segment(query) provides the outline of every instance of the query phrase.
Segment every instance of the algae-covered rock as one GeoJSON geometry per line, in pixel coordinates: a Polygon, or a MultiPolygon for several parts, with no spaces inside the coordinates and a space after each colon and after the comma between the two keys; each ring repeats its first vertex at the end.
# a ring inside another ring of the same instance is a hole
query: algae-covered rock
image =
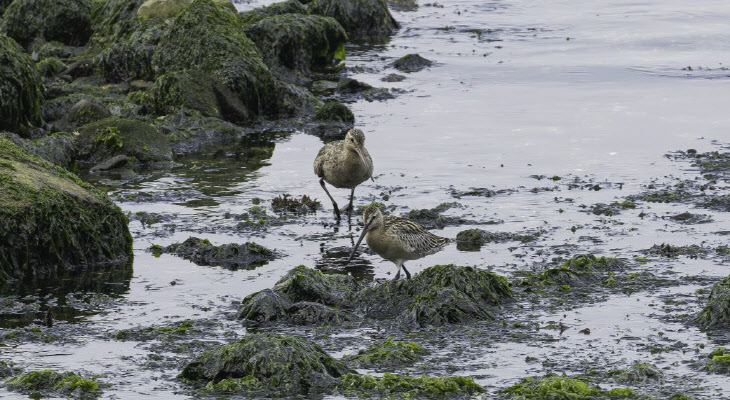
{"type": "Polygon", "coordinates": [[[502,232],[492,232],[479,229],[468,229],[457,234],[456,241],[458,250],[467,251],[477,251],[486,243],[502,243],[512,241],[516,241],[524,243],[535,241],[542,235],[542,231],[537,231],[525,234],[502,232]]]}
{"type": "Polygon", "coordinates": [[[40,76],[47,77],[54,77],[68,68],[62,61],[55,57],[48,57],[43,59],[36,64],[37,70],[40,76]]]}
{"type": "Polygon", "coordinates": [[[345,105],[337,101],[328,101],[321,106],[314,115],[313,120],[327,122],[337,122],[349,124],[354,124],[355,118],[351,110],[345,105]]]}
{"type": "Polygon", "coordinates": [[[13,38],[24,47],[28,47],[37,37],[49,41],[58,41],[67,45],[80,46],[86,44],[92,32],[91,27],[91,14],[92,0],[15,0],[7,9],[4,15],[1,28],[7,35],[13,38]]]}
{"type": "Polygon", "coordinates": [[[524,378],[521,383],[511,386],[501,391],[502,393],[510,395],[510,398],[524,400],[562,399],[581,400],[585,400],[601,398],[623,399],[630,398],[635,398],[638,396],[629,388],[616,388],[606,391],[591,385],[578,378],[572,378],[562,375],[549,374],[542,378],[524,378]]]}
{"type": "Polygon", "coordinates": [[[259,7],[249,11],[239,13],[239,18],[244,25],[249,25],[254,24],[266,18],[277,15],[292,14],[307,14],[307,9],[299,0],[289,0],[282,2],[276,3],[263,7],[259,7]]]}
{"type": "Polygon", "coordinates": [[[345,355],[343,358],[348,364],[360,368],[387,367],[395,367],[411,365],[416,362],[422,360],[424,355],[429,353],[423,347],[414,342],[396,341],[391,337],[382,342],[360,351],[356,354],[350,355],[345,355]]]}
{"type": "Polygon", "coordinates": [[[160,114],[167,114],[176,112],[182,108],[199,111],[204,116],[219,118],[234,122],[245,122],[250,119],[249,112],[238,96],[227,87],[208,74],[199,70],[187,70],[164,74],[157,79],[151,93],[155,111],[160,114]]]}
{"type": "Polygon", "coordinates": [[[270,67],[287,69],[305,73],[332,65],[333,60],[343,61],[345,57],[345,43],[347,39],[347,35],[341,25],[334,19],[316,15],[286,14],[266,18],[245,28],[246,35],[256,43],[264,59],[270,67]]]}
{"type": "Polygon", "coordinates": [[[625,384],[633,384],[662,383],[664,380],[664,376],[663,372],[653,365],[646,363],[637,363],[626,369],[612,372],[610,374],[614,379],[617,382],[625,384]]]}
{"type": "Polygon", "coordinates": [[[210,0],[195,0],[175,20],[162,36],[154,56],[153,65],[158,76],[166,73],[191,69],[196,69],[209,74],[232,91],[246,108],[251,117],[263,114],[274,115],[276,111],[276,93],[273,76],[261,58],[256,46],[243,32],[243,26],[234,12],[223,8],[210,0]]]}
{"type": "Polygon", "coordinates": [[[35,66],[30,58],[14,40],[0,33],[0,130],[7,130],[24,135],[29,127],[41,123],[41,112],[40,103],[42,98],[41,85],[35,66]]]}
{"type": "Polygon", "coordinates": [[[307,5],[310,13],[334,18],[344,27],[350,39],[357,40],[367,39],[374,40],[384,40],[398,29],[398,24],[391,15],[385,0],[314,0],[307,5]]]}
{"type": "Polygon", "coordinates": [[[60,396],[87,399],[96,399],[102,392],[99,388],[98,382],[88,379],[84,379],[80,374],[68,372],[64,373],[60,373],[49,370],[43,370],[39,371],[32,371],[9,379],[5,384],[6,388],[26,394],[31,398],[52,397],[60,396]]]}
{"type": "Polygon", "coordinates": [[[707,304],[700,313],[696,320],[704,329],[719,328],[725,328],[730,327],[730,275],[721,281],[713,285],[711,293],[707,304]]]}
{"type": "Polygon", "coordinates": [[[404,72],[417,72],[421,70],[431,66],[433,62],[423,57],[418,54],[409,54],[402,57],[394,62],[393,66],[397,69],[404,72]]]}
{"type": "Polygon", "coordinates": [[[318,394],[328,392],[339,383],[340,377],[351,372],[347,366],[328,355],[317,345],[303,338],[266,334],[244,336],[238,343],[222,346],[203,353],[185,366],[181,374],[184,379],[201,384],[219,385],[227,379],[245,379],[252,383],[254,378],[258,383],[254,385],[243,385],[244,394],[252,388],[256,390],[264,390],[272,395],[288,396],[318,394]]]}
{"type": "Polygon", "coordinates": [[[326,275],[319,271],[307,268],[303,266],[299,266],[288,272],[274,287],[274,290],[286,296],[293,302],[302,301],[307,301],[316,302],[331,306],[335,306],[341,308],[348,308],[352,306],[355,294],[359,288],[359,285],[352,276],[346,275],[326,275]]]}
{"type": "Polygon", "coordinates": [[[707,369],[711,371],[716,372],[727,374],[730,373],[730,351],[725,348],[718,348],[710,353],[708,356],[707,369]]]}
{"type": "Polygon", "coordinates": [[[381,377],[376,377],[364,375],[350,374],[343,376],[338,388],[342,392],[348,394],[358,394],[370,397],[387,397],[396,396],[400,398],[472,398],[473,395],[484,392],[483,388],[474,382],[473,378],[460,376],[452,377],[431,377],[423,376],[419,377],[386,373],[381,377]]]}
{"type": "Polygon", "coordinates": [[[39,157],[49,162],[60,166],[67,169],[71,167],[75,153],[75,137],[70,133],[54,133],[32,141],[21,138],[17,135],[9,133],[3,133],[0,137],[4,137],[13,142],[15,145],[31,154],[39,157]]]}
{"type": "Polygon", "coordinates": [[[157,18],[164,19],[176,17],[178,15],[189,5],[190,0],[146,0],[139,8],[137,11],[138,19],[145,20],[152,18],[157,18]]]}
{"type": "Polygon", "coordinates": [[[52,164],[22,150],[5,138],[0,138],[0,285],[11,278],[29,281],[59,276],[88,274],[97,270],[127,265],[132,256],[132,239],[127,226],[127,219],[118,207],[111,202],[105,194],[80,181],[76,176],[52,164]]]}
{"type": "Polygon", "coordinates": [[[104,104],[98,101],[85,99],[83,99],[74,104],[69,113],[69,121],[73,123],[76,126],[80,126],[103,119],[111,117],[111,114],[104,104]]]}
{"type": "Polygon", "coordinates": [[[148,163],[172,161],[172,154],[170,145],[166,137],[151,125],[140,121],[114,118],[107,118],[85,125],[79,129],[78,144],[78,158],[81,163],[91,166],[120,154],[134,157],[142,163],[148,163]]]}
{"type": "Polygon", "coordinates": [[[470,267],[464,267],[452,265],[438,265],[426,269],[412,279],[403,281],[388,281],[362,290],[358,295],[357,304],[369,317],[379,319],[394,319],[408,326],[434,326],[478,320],[494,319],[490,312],[512,296],[512,290],[510,284],[503,276],[470,267]]]}
{"type": "Polygon", "coordinates": [[[274,251],[268,249],[253,242],[249,242],[242,244],[231,243],[218,246],[214,245],[206,239],[202,239],[194,237],[190,237],[183,242],[173,244],[161,249],[161,252],[176,255],[191,261],[198,265],[222,266],[231,269],[253,269],[265,264],[269,261],[275,259],[277,255],[274,251]]]}

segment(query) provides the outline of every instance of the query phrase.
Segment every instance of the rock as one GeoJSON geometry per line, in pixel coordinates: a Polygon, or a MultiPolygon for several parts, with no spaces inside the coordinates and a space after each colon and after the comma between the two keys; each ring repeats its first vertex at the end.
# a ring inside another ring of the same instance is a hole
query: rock
{"type": "Polygon", "coordinates": [[[93,75],[94,69],[93,60],[84,58],[74,62],[68,65],[67,69],[60,74],[67,75],[75,79],[82,77],[87,77],[93,75]]]}
{"type": "Polygon", "coordinates": [[[730,326],[730,275],[721,281],[713,285],[711,293],[707,304],[700,313],[696,320],[704,329],[717,329],[715,328],[725,329],[730,326]]]}
{"type": "Polygon", "coordinates": [[[249,322],[258,324],[277,321],[284,321],[290,318],[288,314],[292,304],[287,298],[269,288],[249,296],[242,302],[242,306],[239,309],[237,318],[249,322]]]}
{"type": "Polygon", "coordinates": [[[406,216],[406,218],[410,219],[424,226],[429,229],[442,229],[446,226],[455,225],[459,225],[471,222],[465,219],[457,217],[451,217],[442,215],[441,213],[451,207],[450,203],[447,203],[431,209],[421,209],[411,210],[406,216]]]}
{"type": "Polygon", "coordinates": [[[199,70],[210,75],[233,92],[245,107],[251,119],[259,114],[276,115],[276,92],[273,77],[260,55],[255,44],[243,33],[242,24],[234,13],[217,5],[210,0],[195,0],[174,21],[161,38],[153,59],[153,65],[158,76],[166,73],[187,70],[199,70]]]}
{"type": "Polygon", "coordinates": [[[153,104],[156,112],[163,115],[176,112],[182,108],[199,111],[204,116],[219,118],[234,122],[242,123],[247,121],[251,118],[248,110],[237,95],[230,90],[227,86],[221,83],[207,73],[197,70],[188,70],[179,72],[173,72],[162,75],[156,80],[155,85],[151,92],[153,104]]]}
{"type": "Polygon", "coordinates": [[[338,275],[326,275],[318,271],[307,268],[303,266],[299,266],[289,272],[277,282],[274,288],[275,291],[285,296],[292,302],[305,301],[315,302],[340,308],[350,308],[354,299],[355,293],[358,289],[359,285],[352,276],[338,275]]]}
{"type": "Polygon", "coordinates": [[[42,98],[41,89],[41,83],[32,60],[24,53],[22,48],[12,39],[0,33],[0,57],[3,61],[4,68],[0,68],[0,123],[0,130],[8,130],[28,137],[30,128],[41,123],[41,110],[40,103],[42,98]]]}
{"type": "Polygon", "coordinates": [[[353,125],[355,121],[354,115],[347,106],[337,101],[328,101],[321,106],[314,115],[313,120],[317,121],[332,122],[339,122],[353,125]]]}
{"type": "Polygon", "coordinates": [[[55,57],[47,57],[40,61],[36,64],[37,70],[40,76],[47,77],[54,77],[67,69],[67,65],[55,57]]]}
{"type": "Polygon", "coordinates": [[[22,150],[5,138],[0,138],[0,286],[10,279],[28,280],[84,275],[102,269],[126,268],[132,257],[132,239],[127,226],[127,219],[120,209],[110,201],[105,194],[82,182],[74,175],[52,164],[22,150]]]}
{"type": "Polygon", "coordinates": [[[458,233],[456,239],[457,245],[457,249],[463,251],[477,251],[486,243],[503,243],[512,241],[516,241],[524,243],[528,243],[536,240],[544,233],[541,231],[536,231],[525,234],[502,232],[491,232],[479,229],[469,229],[458,233]]]}
{"type": "Polygon", "coordinates": [[[239,18],[244,25],[252,25],[266,18],[278,15],[289,14],[298,14],[307,15],[307,8],[298,0],[290,0],[272,4],[268,6],[256,8],[250,11],[239,13],[239,18]]]}
{"type": "Polygon", "coordinates": [[[393,65],[395,68],[403,72],[417,72],[422,70],[433,65],[432,61],[422,57],[418,54],[409,54],[403,57],[402,57],[394,62],[393,65]]]}
{"type": "Polygon", "coordinates": [[[350,365],[359,368],[370,368],[399,367],[408,366],[423,359],[423,355],[428,354],[428,351],[418,344],[413,342],[395,341],[391,337],[380,343],[376,344],[353,355],[346,355],[342,358],[350,365]]]}
{"type": "Polygon", "coordinates": [[[316,15],[286,14],[266,18],[245,28],[246,35],[254,41],[267,64],[274,69],[285,69],[283,77],[290,75],[287,71],[291,70],[303,73],[308,73],[312,70],[320,70],[333,64],[333,61],[344,61],[347,35],[341,25],[334,19],[316,15]]]}
{"type": "Polygon", "coordinates": [[[172,154],[169,142],[166,136],[150,125],[140,121],[115,118],[108,118],[85,125],[79,129],[78,144],[78,159],[81,165],[92,166],[119,154],[135,157],[140,163],[148,163],[172,161],[172,154]]]}
{"type": "Polygon", "coordinates": [[[276,81],[277,93],[278,112],[280,117],[307,116],[312,115],[315,111],[317,106],[322,104],[314,95],[304,88],[299,86],[281,81],[276,81]]]}
{"type": "Polygon", "coordinates": [[[90,172],[93,173],[101,172],[123,167],[128,163],[129,159],[126,155],[118,155],[102,162],[96,165],[90,169],[90,172]]]}
{"type": "Polygon", "coordinates": [[[0,20],[2,16],[2,15],[5,11],[7,7],[13,0],[0,0],[0,20]]]}
{"type": "Polygon", "coordinates": [[[59,396],[86,399],[97,398],[102,392],[97,381],[85,379],[79,374],[70,372],[60,373],[49,370],[42,370],[40,371],[33,371],[9,379],[5,384],[7,388],[27,394],[30,398],[53,397],[59,396]]]}
{"type": "Polygon", "coordinates": [[[636,363],[629,368],[622,370],[612,372],[611,374],[616,382],[624,384],[640,385],[644,385],[652,383],[657,384],[662,384],[664,381],[664,375],[662,371],[652,364],[644,363],[636,363]]]}
{"type": "Polygon", "coordinates": [[[357,93],[368,90],[373,89],[373,87],[367,83],[361,82],[351,78],[343,78],[338,82],[337,87],[337,93],[357,93]]]}
{"type": "Polygon", "coordinates": [[[241,268],[248,269],[252,269],[265,264],[269,261],[275,259],[277,255],[275,252],[257,244],[252,242],[248,242],[244,244],[236,244],[234,243],[216,246],[206,239],[201,239],[194,237],[190,237],[183,242],[170,245],[162,249],[160,252],[177,255],[193,262],[197,265],[203,265],[222,266],[231,269],[236,269],[241,268]]]}
{"type": "Polygon", "coordinates": [[[155,85],[155,83],[153,82],[141,80],[134,80],[130,82],[129,81],[130,89],[130,90],[135,91],[147,91],[152,89],[155,85]]]}
{"type": "Polygon", "coordinates": [[[387,39],[399,26],[390,13],[385,0],[352,0],[348,1],[336,0],[314,0],[307,5],[310,13],[334,18],[344,27],[349,38],[353,40],[372,40],[381,41],[387,39]]]}
{"type": "Polygon", "coordinates": [[[405,76],[398,74],[391,73],[382,78],[381,77],[381,81],[386,82],[401,82],[405,80],[406,78],[405,76]]]}
{"type": "Polygon", "coordinates": [[[75,156],[75,137],[70,133],[54,133],[35,140],[26,140],[21,138],[17,135],[9,133],[0,134],[0,135],[11,141],[17,146],[31,154],[39,157],[49,162],[60,166],[66,169],[71,168],[73,160],[75,156]]]}
{"type": "Polygon", "coordinates": [[[378,319],[393,319],[407,326],[415,327],[434,326],[478,320],[494,319],[489,310],[500,305],[512,296],[512,290],[508,281],[500,275],[470,267],[461,267],[453,265],[438,265],[426,269],[412,279],[403,281],[388,281],[363,290],[358,295],[356,304],[368,317],[378,319]]]}
{"type": "Polygon", "coordinates": [[[519,383],[502,390],[500,392],[516,398],[537,399],[583,399],[606,398],[634,398],[638,396],[629,388],[616,388],[605,391],[596,386],[591,386],[582,380],[568,377],[565,375],[548,374],[542,378],[525,378],[519,383]]]}
{"type": "Polygon", "coordinates": [[[41,38],[47,41],[58,41],[67,45],[76,46],[82,46],[86,44],[92,32],[91,27],[91,0],[16,0],[6,9],[0,29],[26,48],[37,38],[41,38]]]}
{"type": "Polygon", "coordinates": [[[256,384],[247,385],[241,394],[250,393],[252,389],[265,391],[267,395],[273,397],[303,395],[314,395],[330,392],[338,383],[341,376],[352,372],[345,364],[330,357],[317,345],[303,338],[268,334],[255,335],[245,335],[239,342],[219,347],[203,353],[184,367],[180,377],[193,382],[219,384],[228,379],[238,379],[245,378],[251,382],[255,380],[256,384]]]}
{"type": "Polygon", "coordinates": [[[457,376],[453,377],[437,377],[401,375],[386,373],[381,377],[353,374],[348,374],[342,377],[338,390],[346,394],[369,398],[413,398],[422,399],[426,398],[435,399],[471,399],[478,393],[484,392],[483,388],[474,382],[473,378],[457,376]]]}
{"type": "Polygon", "coordinates": [[[319,95],[333,95],[338,86],[338,82],[336,82],[325,80],[320,80],[312,83],[311,88],[312,92],[319,95]]]}
{"type": "Polygon", "coordinates": [[[69,115],[69,120],[76,126],[80,126],[106,118],[111,117],[111,114],[104,104],[95,100],[82,99],[75,104],[71,109],[69,115]]]}

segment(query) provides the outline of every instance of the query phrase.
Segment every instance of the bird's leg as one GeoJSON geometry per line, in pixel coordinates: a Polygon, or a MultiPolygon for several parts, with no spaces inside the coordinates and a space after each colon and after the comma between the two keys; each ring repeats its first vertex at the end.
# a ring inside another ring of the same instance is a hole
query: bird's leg
{"type": "Polygon", "coordinates": [[[349,204],[347,209],[348,211],[348,220],[349,218],[350,220],[353,209],[353,205],[354,195],[355,188],[354,187],[351,191],[351,194],[349,204]]]}
{"type": "Polygon", "coordinates": [[[337,204],[334,199],[329,192],[326,187],[325,182],[323,178],[320,179],[320,184],[332,202],[336,216],[338,222],[341,218],[340,211],[337,204]]]}
{"type": "Polygon", "coordinates": [[[396,266],[398,269],[398,271],[393,280],[398,280],[400,277],[401,270],[402,264],[402,262],[395,262],[396,266]]]}
{"type": "Polygon", "coordinates": [[[407,269],[406,268],[404,264],[402,264],[401,267],[405,273],[407,281],[411,279],[411,275],[407,269]]]}

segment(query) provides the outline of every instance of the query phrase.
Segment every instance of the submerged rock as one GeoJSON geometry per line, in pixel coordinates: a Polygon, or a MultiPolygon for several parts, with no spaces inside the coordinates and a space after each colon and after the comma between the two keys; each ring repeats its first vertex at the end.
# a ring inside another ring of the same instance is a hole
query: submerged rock
{"type": "Polygon", "coordinates": [[[49,370],[42,370],[40,371],[32,371],[12,378],[5,382],[5,386],[10,389],[26,394],[31,398],[52,397],[58,396],[69,397],[84,399],[96,399],[102,392],[99,388],[98,382],[88,379],[84,379],[80,374],[68,372],[60,373],[49,370]]]}
{"type": "Polygon", "coordinates": [[[463,251],[477,251],[486,243],[501,243],[515,241],[526,243],[537,240],[544,232],[536,231],[528,234],[524,234],[503,232],[491,232],[479,229],[469,229],[458,233],[456,239],[457,245],[457,249],[463,251]]]}
{"type": "Polygon", "coordinates": [[[5,138],[0,138],[0,286],[10,279],[29,281],[67,275],[71,276],[89,274],[99,269],[108,269],[127,265],[132,256],[132,239],[127,226],[127,219],[120,209],[110,201],[105,194],[82,182],[74,175],[52,164],[22,150],[5,138]]]}
{"type": "Polygon", "coordinates": [[[713,285],[711,293],[707,304],[700,313],[696,320],[704,329],[725,328],[730,327],[730,275],[721,281],[713,285]]]}
{"type": "Polygon", "coordinates": [[[79,129],[79,135],[77,139],[78,159],[82,164],[93,166],[114,156],[122,154],[131,157],[142,163],[168,162],[172,160],[172,154],[169,142],[165,136],[152,126],[141,121],[115,118],[109,118],[85,125],[79,129]]]}
{"type": "Polygon", "coordinates": [[[385,40],[398,29],[398,24],[391,15],[385,0],[351,0],[347,1],[335,0],[313,0],[308,6],[309,13],[335,18],[344,28],[351,40],[385,40]]]}
{"type": "Polygon", "coordinates": [[[245,393],[261,391],[273,396],[313,395],[331,391],[339,382],[339,377],[352,372],[346,365],[328,355],[317,345],[303,338],[266,334],[244,336],[238,343],[222,346],[203,353],[185,366],[181,374],[184,379],[205,385],[209,384],[211,389],[218,390],[238,386],[245,393]],[[244,379],[246,384],[240,381],[235,382],[230,379],[244,379]]]}
{"type": "Polygon", "coordinates": [[[239,244],[233,243],[216,246],[206,239],[201,239],[194,237],[190,237],[183,242],[170,245],[159,250],[160,252],[176,255],[191,261],[198,265],[202,265],[221,266],[232,269],[244,268],[245,269],[252,269],[265,264],[277,256],[275,252],[257,244],[252,242],[248,242],[244,244],[239,244]]]}
{"type": "Polygon", "coordinates": [[[49,41],[56,41],[73,46],[84,46],[92,33],[91,26],[91,14],[92,0],[15,0],[8,7],[4,15],[1,28],[7,35],[13,38],[24,47],[28,47],[37,37],[49,41]]]}
{"type": "Polygon", "coordinates": [[[381,81],[393,83],[394,82],[401,82],[405,80],[406,78],[405,76],[398,74],[391,73],[381,78],[381,81]]]}
{"type": "Polygon", "coordinates": [[[29,127],[40,124],[41,120],[41,83],[32,60],[14,40],[0,33],[0,58],[3,62],[3,68],[0,68],[0,123],[0,130],[9,130],[24,136],[28,136],[29,127]]]}
{"type": "Polygon", "coordinates": [[[266,18],[245,28],[246,35],[254,41],[267,64],[273,68],[291,70],[307,74],[311,70],[319,70],[332,65],[334,61],[343,61],[345,57],[345,43],[347,39],[347,35],[341,25],[334,19],[316,15],[286,14],[266,18]]]}
{"type": "Polygon", "coordinates": [[[364,375],[350,374],[343,376],[338,389],[342,392],[348,394],[357,394],[367,397],[390,398],[394,396],[398,398],[462,398],[466,399],[471,398],[476,394],[484,392],[483,388],[474,382],[473,378],[460,376],[452,377],[438,377],[399,375],[386,373],[381,377],[376,377],[364,375]]]}
{"type": "Polygon", "coordinates": [[[320,202],[305,195],[298,199],[287,194],[280,195],[271,200],[271,204],[273,211],[280,213],[287,213],[304,214],[314,212],[321,206],[320,202]]]}
{"type": "Polygon", "coordinates": [[[442,229],[446,226],[453,225],[458,225],[471,222],[462,218],[445,216],[440,213],[451,207],[451,203],[446,203],[431,209],[423,209],[411,210],[405,217],[418,223],[429,229],[442,229]]]}
{"type": "Polygon", "coordinates": [[[276,115],[276,90],[273,77],[260,55],[255,44],[244,34],[242,25],[235,13],[216,4],[210,0],[194,0],[174,21],[160,39],[153,61],[155,71],[158,76],[171,72],[187,70],[199,70],[209,74],[235,94],[240,101],[246,108],[250,119],[263,114],[276,115]]]}
{"type": "Polygon", "coordinates": [[[392,337],[380,343],[376,344],[353,355],[345,355],[343,358],[348,364],[360,368],[387,367],[397,367],[410,365],[423,359],[423,356],[429,352],[415,342],[394,341],[392,337]]]}
{"type": "Polygon", "coordinates": [[[417,72],[422,70],[433,65],[433,62],[423,57],[418,54],[409,54],[403,57],[402,57],[394,62],[393,66],[397,69],[404,72],[417,72]]]}

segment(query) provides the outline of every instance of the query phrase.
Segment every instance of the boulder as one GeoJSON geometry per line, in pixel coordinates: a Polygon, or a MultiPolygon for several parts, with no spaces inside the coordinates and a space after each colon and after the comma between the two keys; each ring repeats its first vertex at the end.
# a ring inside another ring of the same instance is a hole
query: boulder
{"type": "Polygon", "coordinates": [[[239,13],[239,18],[244,25],[249,25],[254,24],[266,18],[277,15],[290,14],[300,14],[307,15],[307,8],[298,0],[290,0],[287,1],[276,3],[263,7],[259,7],[249,11],[239,13]]]}
{"type": "Polygon", "coordinates": [[[0,130],[8,130],[26,136],[31,126],[41,124],[41,109],[40,105],[42,97],[41,84],[35,66],[30,58],[14,40],[0,33],[0,58],[3,66],[0,70],[0,130]]]}
{"type": "Polygon", "coordinates": [[[65,276],[78,276],[109,268],[128,265],[132,257],[132,239],[127,226],[127,218],[119,208],[110,201],[106,194],[82,182],[74,175],[61,168],[28,153],[16,146],[8,139],[0,137],[0,285],[11,279],[27,281],[65,276]]]}
{"type": "Polygon", "coordinates": [[[98,101],[83,99],[77,102],[71,109],[69,115],[69,120],[76,126],[80,126],[103,119],[111,117],[111,114],[104,104],[98,101]]]}
{"type": "Polygon", "coordinates": [[[58,41],[67,45],[76,46],[82,46],[86,44],[92,32],[91,25],[91,16],[92,0],[15,0],[5,12],[1,28],[7,35],[15,39],[18,43],[27,48],[37,37],[49,41],[58,41]]]}
{"type": "Polygon", "coordinates": [[[129,157],[133,157],[141,163],[150,163],[172,161],[172,154],[169,142],[166,136],[150,125],[142,121],[114,118],[107,118],[85,125],[79,129],[79,135],[77,139],[77,159],[81,165],[90,167],[117,155],[123,154],[129,157]]]}
{"type": "Polygon", "coordinates": [[[269,261],[275,259],[277,255],[274,251],[268,249],[253,242],[249,242],[242,244],[233,243],[216,246],[206,239],[201,239],[194,237],[190,237],[182,243],[172,244],[162,249],[161,252],[176,255],[192,261],[197,265],[203,265],[222,266],[231,269],[236,269],[241,268],[248,269],[252,269],[265,264],[269,261]]]}
{"type": "Polygon", "coordinates": [[[175,17],[181,13],[190,3],[190,0],[147,0],[137,9],[137,15],[139,19],[143,21],[152,18],[166,19],[175,17]]]}
{"type": "Polygon", "coordinates": [[[400,58],[393,63],[393,66],[397,69],[403,72],[417,72],[422,70],[433,65],[433,62],[423,57],[418,54],[409,54],[400,58]]]}
{"type": "Polygon", "coordinates": [[[334,19],[316,15],[286,14],[266,18],[252,25],[248,26],[245,30],[246,35],[254,41],[267,64],[274,69],[281,69],[292,70],[303,73],[307,73],[311,70],[320,70],[333,64],[334,60],[343,61],[345,57],[345,43],[347,39],[347,35],[341,25],[334,19]]]}
{"type": "Polygon", "coordinates": [[[713,285],[711,293],[707,304],[700,313],[696,320],[704,329],[720,328],[725,329],[730,327],[730,275],[721,281],[713,285]]]}
{"type": "Polygon", "coordinates": [[[308,4],[308,9],[311,14],[321,15],[335,18],[345,29],[350,39],[355,40],[385,40],[398,29],[398,24],[391,15],[385,0],[314,0],[308,4]]]}
{"type": "Polygon", "coordinates": [[[210,0],[194,0],[174,21],[161,37],[153,59],[156,76],[172,72],[195,69],[207,73],[234,93],[245,107],[251,117],[263,114],[276,115],[276,92],[273,76],[262,59],[255,44],[243,33],[242,24],[235,13],[218,5],[210,0]]]}
{"type": "Polygon", "coordinates": [[[245,335],[239,342],[229,345],[225,345],[203,353],[184,367],[180,377],[193,382],[206,383],[212,388],[217,384],[220,389],[221,383],[233,379],[245,379],[251,383],[242,388],[243,393],[255,390],[266,391],[269,396],[277,397],[282,396],[311,395],[327,393],[339,383],[339,377],[352,372],[346,365],[328,355],[317,345],[303,338],[268,334],[245,335]]]}

